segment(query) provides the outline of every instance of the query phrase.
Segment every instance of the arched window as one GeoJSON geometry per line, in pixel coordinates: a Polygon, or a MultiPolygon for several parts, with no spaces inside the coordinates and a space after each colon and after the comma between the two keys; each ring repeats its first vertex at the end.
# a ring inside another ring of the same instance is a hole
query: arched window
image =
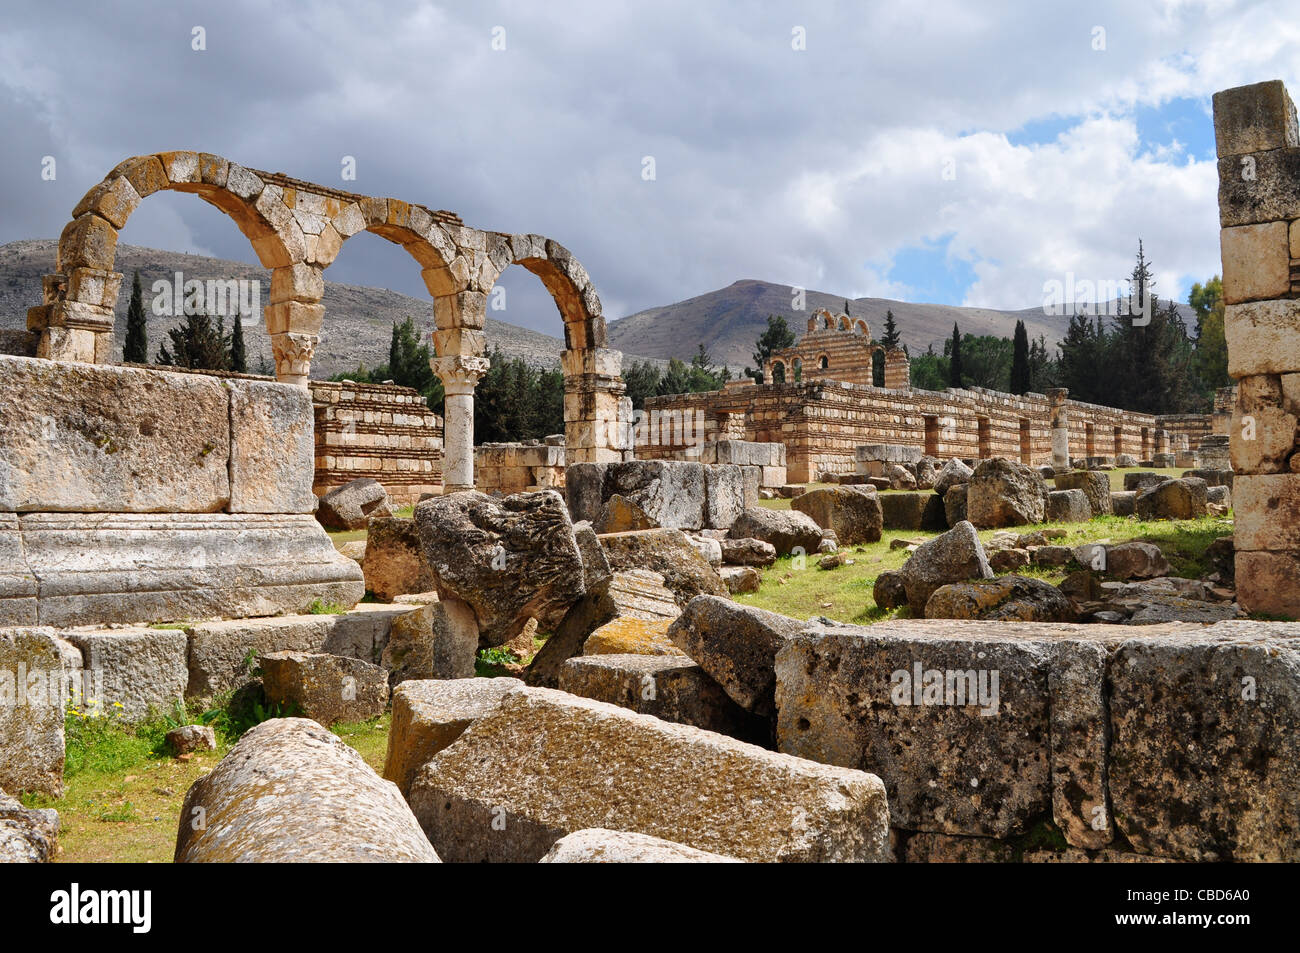
{"type": "Polygon", "coordinates": [[[797,383],[801,381],[802,371],[802,364],[801,359],[795,357],[793,364],[793,374],[794,382],[797,383]]]}
{"type": "Polygon", "coordinates": [[[784,361],[777,360],[772,362],[772,379],[774,383],[782,384],[786,382],[786,371],[784,361]]]}
{"type": "Polygon", "coordinates": [[[818,365],[820,370],[827,370],[829,365],[828,357],[823,354],[819,359],[818,365]]]}

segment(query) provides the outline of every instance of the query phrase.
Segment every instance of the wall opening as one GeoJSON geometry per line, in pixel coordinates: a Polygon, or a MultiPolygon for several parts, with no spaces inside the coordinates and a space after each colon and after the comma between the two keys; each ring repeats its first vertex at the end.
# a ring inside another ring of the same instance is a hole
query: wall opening
{"type": "Polygon", "coordinates": [[[978,444],[978,456],[982,459],[988,459],[992,457],[991,440],[991,429],[990,418],[981,415],[977,420],[978,444]]]}
{"type": "Polygon", "coordinates": [[[1032,442],[1031,425],[1029,419],[1021,418],[1019,421],[1019,436],[1020,462],[1024,464],[1032,464],[1032,442]]]}
{"type": "Polygon", "coordinates": [[[926,454],[932,456],[938,456],[939,430],[939,420],[937,416],[926,415],[924,418],[924,449],[926,454]]]}

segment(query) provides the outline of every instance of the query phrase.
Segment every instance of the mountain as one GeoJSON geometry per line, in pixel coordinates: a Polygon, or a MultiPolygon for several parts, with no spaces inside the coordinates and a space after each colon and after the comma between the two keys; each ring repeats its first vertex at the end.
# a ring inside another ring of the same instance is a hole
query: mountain
{"type": "MultiPolygon", "coordinates": [[[[319,378],[354,371],[362,361],[370,368],[387,362],[392,323],[412,315],[425,335],[433,329],[432,302],[383,289],[325,281],[325,319],[312,366],[312,377],[319,378]]],[[[133,271],[140,270],[148,323],[148,338],[151,357],[166,338],[166,331],[180,322],[174,317],[154,315],[150,308],[152,283],[159,279],[174,281],[175,272],[182,272],[186,280],[210,278],[260,280],[264,307],[270,288],[269,270],[233,261],[170,252],[122,244],[118,246],[115,269],[125,275],[116,308],[117,359],[124,342],[133,271]]],[[[42,302],[41,277],[54,271],[57,243],[50,240],[26,240],[0,245],[0,329],[25,329],[27,309],[42,302]]],[[[557,366],[564,347],[562,339],[488,318],[485,329],[489,349],[497,345],[507,357],[518,357],[537,367],[557,366]]],[[[256,372],[261,360],[271,361],[269,337],[259,328],[244,323],[250,370],[256,372]]]]}
{"type": "MultiPolygon", "coordinates": [[[[769,314],[784,315],[798,338],[807,332],[807,318],[820,307],[838,313],[844,309],[845,296],[807,290],[803,312],[793,311],[791,287],[747,278],[718,290],[672,304],[648,309],[609,323],[610,345],[624,351],[664,359],[676,357],[689,361],[702,341],[714,361],[738,368],[752,363],[752,352],[769,314]]],[[[1040,307],[1013,311],[906,302],[870,297],[849,300],[852,317],[865,317],[875,338],[883,332],[886,310],[892,310],[900,333],[911,354],[923,353],[932,343],[938,353],[956,321],[963,333],[1012,337],[1016,320],[1024,320],[1031,341],[1043,334],[1050,352],[1065,334],[1069,316],[1046,316],[1040,307]]],[[[1180,313],[1190,329],[1195,327],[1194,314],[1188,305],[1180,305],[1180,313]]]]}

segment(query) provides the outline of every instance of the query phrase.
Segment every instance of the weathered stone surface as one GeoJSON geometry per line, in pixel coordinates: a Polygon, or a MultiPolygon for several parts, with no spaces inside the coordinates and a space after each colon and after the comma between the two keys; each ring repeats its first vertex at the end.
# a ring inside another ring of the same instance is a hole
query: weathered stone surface
{"type": "Polygon", "coordinates": [[[612,567],[616,572],[640,569],[647,569],[662,575],[664,584],[673,594],[679,606],[683,607],[699,594],[726,595],[726,588],[717,572],[691,544],[685,533],[677,529],[661,528],[652,530],[604,535],[599,537],[612,567]]]}
{"type": "Polygon", "coordinates": [[[1204,480],[1193,478],[1164,481],[1139,491],[1135,500],[1135,514],[1140,520],[1193,519],[1206,515],[1207,487],[1204,480]]]}
{"type": "Polygon", "coordinates": [[[572,659],[565,663],[559,682],[560,690],[680,724],[687,724],[761,745],[770,745],[770,721],[750,714],[734,702],[718,684],[690,659],[640,654],[601,654],[572,659]]]}
{"type": "Polygon", "coordinates": [[[63,793],[65,703],[68,695],[64,682],[65,664],[53,629],[25,628],[0,628],[0,787],[13,793],[38,792],[59,798],[63,793]]]}
{"type": "Polygon", "coordinates": [[[703,522],[705,527],[717,529],[728,530],[734,521],[747,508],[744,477],[740,465],[720,464],[704,466],[706,496],[703,522]]]}
{"type": "Polygon", "coordinates": [[[1217,155],[1226,157],[1298,146],[1296,110],[1281,80],[1255,83],[1216,92],[1213,97],[1213,108],[1217,155]]]}
{"type": "Polygon", "coordinates": [[[499,646],[518,635],[529,619],[563,612],[585,594],[583,564],[572,524],[562,498],[554,491],[511,495],[498,501],[474,491],[427,500],[417,505],[415,515],[426,560],[432,570],[440,597],[453,596],[470,605],[478,621],[481,647],[499,646]]]}
{"type": "Polygon", "coordinates": [[[17,514],[0,512],[0,626],[36,625],[38,615],[38,582],[26,563],[17,514]]]}
{"type": "Polygon", "coordinates": [[[230,513],[312,513],[317,504],[312,490],[315,450],[313,405],[310,392],[297,386],[272,382],[233,379],[224,382],[229,392],[230,414],[230,513]]]}
{"type": "Polygon", "coordinates": [[[813,628],[786,642],[776,659],[778,750],[820,762],[848,767],[871,765],[885,783],[894,827],[910,830],[1004,838],[1024,831],[1030,823],[1050,810],[1048,649],[1041,644],[994,633],[1037,631],[1038,624],[891,621],[868,627],[845,626],[813,628]],[[927,697],[925,685],[936,684],[927,697]]]}
{"type": "Polygon", "coordinates": [[[991,579],[994,575],[974,527],[970,522],[961,522],[951,530],[922,544],[913,554],[900,570],[908,603],[917,617],[923,614],[928,600],[935,590],[946,584],[974,578],[991,579]]]}
{"type": "Polygon", "coordinates": [[[139,722],[152,715],[170,713],[184,695],[188,680],[188,639],[182,631],[144,628],[93,630],[73,630],[66,637],[82,651],[85,669],[102,674],[103,705],[121,705],[120,712],[123,720],[129,723],[139,722]]]}
{"type": "Polygon", "coordinates": [[[57,836],[61,827],[57,811],[50,809],[28,809],[17,799],[0,790],[0,864],[19,863],[45,863],[53,860],[58,851],[57,836]]]}
{"type": "Polygon", "coordinates": [[[787,555],[797,551],[808,554],[816,551],[822,537],[822,528],[807,514],[794,510],[784,511],[759,507],[745,510],[731,526],[730,535],[733,539],[755,538],[771,544],[779,555],[787,555]]]}
{"type": "Polygon", "coordinates": [[[1028,550],[1022,548],[996,549],[988,555],[990,567],[997,573],[1010,572],[1029,564],[1031,557],[1028,550]]]}
{"type": "Polygon", "coordinates": [[[523,684],[517,679],[504,677],[492,678],[467,678],[446,680],[416,680],[403,683],[392,692],[392,717],[383,777],[396,784],[404,797],[408,797],[416,773],[438,753],[458,739],[474,720],[496,709],[507,693],[523,684]]]}
{"type": "Polygon", "coordinates": [[[1225,309],[1224,326],[1228,349],[1228,372],[1238,381],[1251,376],[1294,373],[1300,366],[1300,343],[1295,330],[1300,321],[1300,302],[1292,298],[1227,305],[1225,309]]]}
{"type": "Polygon", "coordinates": [[[885,529],[910,531],[917,530],[943,530],[947,528],[944,501],[934,494],[929,492],[891,492],[879,494],[878,498],[882,511],[882,522],[885,529]]]}
{"type": "Polygon", "coordinates": [[[915,473],[907,467],[897,464],[893,464],[886,467],[884,473],[890,484],[890,488],[895,490],[912,491],[917,489],[917,481],[915,473]]]}
{"type": "Polygon", "coordinates": [[[387,492],[381,484],[372,478],[358,478],[331,491],[320,498],[316,514],[317,520],[328,529],[339,530],[366,529],[370,517],[387,517],[392,515],[391,507],[387,492]]]}
{"type": "Polygon", "coordinates": [[[613,574],[608,558],[598,537],[591,524],[586,522],[576,522],[574,526],[574,536],[582,561],[585,593],[589,595],[599,595],[608,589],[613,574]]]}
{"type": "Polygon", "coordinates": [[[275,652],[262,655],[259,660],[263,673],[263,684],[268,702],[289,706],[298,713],[327,727],[337,722],[363,721],[382,714],[387,705],[389,694],[387,674],[379,666],[352,658],[319,653],[275,652]]]}
{"type": "Polygon", "coordinates": [[[471,608],[460,600],[450,598],[426,604],[393,619],[387,642],[383,650],[381,664],[389,673],[389,682],[392,687],[411,679],[460,679],[473,677],[479,642],[477,621],[471,608]]]}
{"type": "Polygon", "coordinates": [[[278,651],[291,651],[343,655],[371,662],[381,659],[394,620],[410,612],[412,607],[363,604],[344,614],[318,614],[207,622],[186,628],[189,644],[189,680],[185,695],[210,701],[218,694],[244,687],[255,679],[251,672],[257,656],[278,651]]]}
{"type": "Polygon", "coordinates": [[[1300,476],[1292,474],[1273,474],[1269,475],[1245,475],[1236,479],[1234,489],[1235,504],[1234,521],[1234,537],[1237,550],[1284,552],[1300,550],[1300,476]]]}
{"type": "Polygon", "coordinates": [[[391,517],[374,517],[369,521],[363,570],[367,589],[383,602],[390,602],[399,595],[430,591],[435,588],[434,576],[425,558],[414,519],[391,517]]]}
{"type": "Polygon", "coordinates": [[[947,584],[935,590],[926,603],[924,611],[925,618],[1053,622],[1074,622],[1078,615],[1071,601],[1056,587],[1042,580],[1016,575],[1005,575],[990,579],[980,579],[947,584]]]}
{"type": "Polygon", "coordinates": [[[1058,474],[1054,477],[1057,490],[1082,490],[1091,509],[1091,516],[1108,515],[1112,513],[1110,480],[1106,471],[1090,470],[1075,470],[1058,474]]]}
{"type": "Polygon", "coordinates": [[[773,694],[775,682],[773,663],[776,654],[785,641],[800,632],[805,624],[785,616],[710,596],[701,596],[690,603],[668,631],[669,638],[721,686],[734,701],[746,710],[765,715],[773,713],[773,694]]]}
{"type": "Polygon", "coordinates": [[[967,486],[967,517],[975,527],[988,528],[1043,522],[1048,490],[1040,474],[1030,467],[1001,458],[983,461],[975,470],[967,486]]]}
{"type": "Polygon", "coordinates": [[[1300,553],[1254,551],[1237,553],[1235,560],[1235,578],[1239,603],[1248,610],[1284,618],[1300,618],[1300,553]]]}
{"type": "Polygon", "coordinates": [[[1148,579],[1168,575],[1172,569],[1159,547],[1154,544],[1138,541],[1106,546],[1106,559],[1105,568],[1108,574],[1117,579],[1148,579]]]}
{"type": "Polygon", "coordinates": [[[1112,507],[1112,513],[1117,516],[1135,516],[1136,491],[1113,491],[1111,495],[1112,507]]]}
{"type": "Polygon", "coordinates": [[[720,541],[724,564],[746,566],[767,567],[775,562],[777,555],[776,548],[770,543],[760,539],[748,538],[738,539],[728,538],[720,541]]]}
{"type": "Polygon", "coordinates": [[[1010,842],[981,837],[970,837],[924,832],[908,833],[902,845],[900,862],[912,864],[925,863],[1012,863],[1015,859],[1015,850],[1010,842]]]}
{"type": "Polygon", "coordinates": [[[1124,474],[1124,489],[1130,491],[1138,491],[1173,478],[1165,474],[1153,472],[1141,472],[1137,472],[1124,474]]]}
{"type": "Polygon", "coordinates": [[[833,530],[842,546],[879,541],[882,535],[883,517],[878,495],[873,488],[833,486],[814,488],[792,501],[792,508],[808,515],[822,528],[833,530]]]}
{"type": "Polygon", "coordinates": [[[620,616],[594,629],[583,645],[583,655],[633,654],[637,655],[682,657],[684,653],[672,643],[667,634],[672,621],[665,619],[648,620],[629,616],[620,616]]]}
{"type": "Polygon", "coordinates": [[[760,588],[762,578],[760,572],[752,566],[730,565],[724,565],[718,571],[729,593],[733,595],[755,592],[760,588]]]}
{"type": "Polygon", "coordinates": [[[1047,522],[1086,522],[1094,516],[1093,508],[1083,490],[1079,489],[1050,490],[1047,498],[1045,518],[1047,522]]]}
{"type": "Polygon", "coordinates": [[[693,535],[687,535],[690,542],[707,562],[716,569],[722,565],[722,553],[721,546],[718,540],[708,537],[693,535]]]}
{"type": "Polygon", "coordinates": [[[167,732],[165,738],[174,753],[179,756],[198,751],[215,750],[217,745],[214,729],[210,726],[194,724],[177,727],[167,732]]]}
{"type": "Polygon", "coordinates": [[[736,859],[682,845],[659,838],[631,832],[593,828],[568,834],[557,841],[538,863],[741,863],[736,859]]]}
{"type": "Polygon", "coordinates": [[[680,612],[674,593],[664,587],[664,575],[649,570],[638,569],[614,572],[602,592],[597,595],[588,594],[574,604],[531,661],[526,677],[528,685],[556,688],[563,663],[570,658],[582,654],[586,641],[597,628],[617,618],[624,617],[643,619],[675,619],[680,612]]]}
{"type": "Polygon", "coordinates": [[[42,582],[37,615],[42,624],[66,626],[169,621],[220,616],[237,617],[304,611],[314,602],[352,606],[365,594],[360,567],[337,551],[314,519],[307,515],[213,514],[98,514],[92,519],[73,513],[29,513],[18,516],[24,554],[28,569],[42,582]]]}
{"type": "Polygon", "coordinates": [[[968,483],[955,484],[948,489],[943,496],[944,512],[945,519],[948,526],[954,526],[967,519],[967,507],[968,483]]]}
{"type": "Polygon", "coordinates": [[[598,533],[625,532],[657,528],[657,523],[647,515],[640,505],[618,494],[614,494],[603,503],[594,524],[594,530],[598,533]]]}
{"type": "Polygon", "coordinates": [[[1300,858],[1300,737],[1294,728],[1300,709],[1300,627],[1295,624],[1224,622],[1204,633],[1132,638],[1120,648],[1111,666],[1111,722],[1110,790],[1118,826],[1139,852],[1160,854],[1190,861],[1293,861],[1300,858]]]}
{"type": "Polygon", "coordinates": [[[1061,641],[1052,646],[1053,654],[1048,674],[1050,716],[1052,800],[1053,819],[1070,845],[1088,848],[1104,848],[1114,837],[1113,819],[1108,797],[1108,751],[1110,732],[1105,681],[1109,652],[1103,643],[1080,640],[1061,641]]]}
{"type": "Polygon", "coordinates": [[[175,854],[175,862],[439,862],[436,855],[395,785],[380,778],[351,747],[312,720],[290,718],[267,721],[250,730],[212,772],[191,785],[182,809],[175,854]]]}
{"type": "MultiPolygon", "coordinates": [[[[605,468],[602,500],[617,494],[639,507],[655,526],[697,530],[705,526],[706,492],[705,467],[700,463],[660,460],[638,460],[611,464],[605,468]]],[[[734,491],[738,499],[743,494],[737,469],[734,491]]]]}
{"type": "Polygon", "coordinates": [[[789,758],[721,735],[550,690],[529,688],[509,693],[496,711],[482,717],[416,775],[411,805],[438,851],[450,861],[536,861],[561,837],[597,825],[651,835],[699,849],[753,861],[882,861],[888,859],[888,817],[882,785],[875,776],[789,758]],[[504,817],[504,829],[494,829],[493,817],[504,817]]]}
{"type": "Polygon", "coordinates": [[[598,520],[605,498],[603,492],[607,463],[569,463],[565,469],[565,500],[573,522],[585,521],[593,524],[598,520]]]}
{"type": "Polygon", "coordinates": [[[933,490],[942,497],[954,486],[968,483],[973,473],[973,469],[967,466],[959,459],[953,458],[944,464],[934,480],[933,490]]]}
{"type": "Polygon", "coordinates": [[[70,363],[0,356],[0,406],[11,409],[0,432],[0,510],[112,513],[186,512],[207,513],[224,510],[230,503],[231,420],[229,395],[217,378],[114,366],[70,363]]]}

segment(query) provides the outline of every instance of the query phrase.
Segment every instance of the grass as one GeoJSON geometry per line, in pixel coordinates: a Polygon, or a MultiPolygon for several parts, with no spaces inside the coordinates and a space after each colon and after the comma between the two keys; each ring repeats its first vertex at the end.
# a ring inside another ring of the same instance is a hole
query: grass
{"type": "MultiPolygon", "coordinates": [[[[899,569],[910,556],[906,549],[889,549],[894,539],[922,541],[940,534],[933,532],[885,531],[880,542],[841,548],[844,555],[855,563],[828,570],[818,568],[816,555],[807,556],[801,565],[792,557],[780,557],[774,565],[762,571],[762,582],[757,592],[735,597],[738,602],[802,619],[821,616],[844,622],[870,624],[892,615],[876,606],[872,593],[875,580],[883,571],[899,569]]],[[[1115,543],[1139,540],[1158,544],[1170,563],[1173,575],[1195,578],[1211,571],[1205,560],[1205,550],[1215,538],[1232,534],[1231,518],[1205,517],[1197,520],[1144,522],[1128,517],[1103,516],[1086,523],[1040,524],[1007,529],[1019,533],[1051,529],[1064,530],[1065,536],[1050,542],[1073,547],[1084,543],[1104,541],[1115,543]]],[[[1075,566],[1048,569],[1030,565],[1016,572],[1058,584],[1075,566]]],[[[980,539],[987,543],[998,530],[980,531],[980,539]]]]}

